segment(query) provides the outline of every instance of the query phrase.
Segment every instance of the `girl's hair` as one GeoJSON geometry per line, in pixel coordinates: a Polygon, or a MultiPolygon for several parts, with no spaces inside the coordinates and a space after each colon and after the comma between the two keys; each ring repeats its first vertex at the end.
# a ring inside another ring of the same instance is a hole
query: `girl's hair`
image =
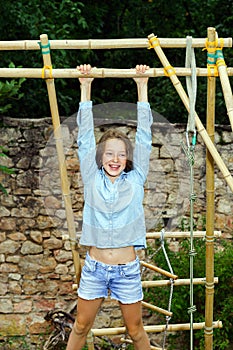
{"type": "Polygon", "coordinates": [[[99,169],[102,167],[102,160],[105,148],[106,142],[107,140],[112,139],[118,139],[124,142],[126,149],[126,154],[127,158],[125,170],[123,171],[128,172],[133,169],[133,147],[131,142],[127,136],[123,133],[119,131],[114,129],[109,130],[103,134],[99,141],[97,146],[96,157],[96,162],[99,169]]]}

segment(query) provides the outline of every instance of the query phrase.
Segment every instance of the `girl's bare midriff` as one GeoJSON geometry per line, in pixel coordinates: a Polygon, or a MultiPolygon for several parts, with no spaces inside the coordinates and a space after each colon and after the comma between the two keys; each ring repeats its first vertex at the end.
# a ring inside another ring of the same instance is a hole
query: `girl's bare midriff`
{"type": "Polygon", "coordinates": [[[112,265],[125,264],[131,261],[135,260],[136,256],[134,247],[132,246],[128,246],[130,247],[116,248],[102,249],[95,247],[91,247],[89,251],[89,254],[92,259],[108,264],[112,265]]]}

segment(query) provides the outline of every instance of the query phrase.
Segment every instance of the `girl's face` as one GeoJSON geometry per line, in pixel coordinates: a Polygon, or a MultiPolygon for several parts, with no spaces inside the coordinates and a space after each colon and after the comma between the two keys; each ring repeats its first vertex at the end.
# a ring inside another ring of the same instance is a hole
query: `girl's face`
{"type": "Polygon", "coordinates": [[[107,176],[109,177],[112,182],[114,182],[116,178],[120,176],[121,172],[125,169],[127,160],[126,148],[125,144],[122,140],[115,138],[113,139],[108,139],[105,144],[105,147],[102,159],[102,163],[107,176]]]}

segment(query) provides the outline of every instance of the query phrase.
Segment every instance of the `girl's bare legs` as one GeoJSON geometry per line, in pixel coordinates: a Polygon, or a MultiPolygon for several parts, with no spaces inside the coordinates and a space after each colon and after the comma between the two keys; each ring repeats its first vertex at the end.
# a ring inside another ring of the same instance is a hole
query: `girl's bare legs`
{"type": "Polygon", "coordinates": [[[97,313],[102,303],[103,299],[104,298],[100,298],[92,300],[85,300],[78,297],[77,310],[77,316],[72,330],[70,334],[66,350],[80,350],[84,347],[86,340],[87,335],[93,324],[97,313]]]}
{"type": "Polygon", "coordinates": [[[138,303],[130,304],[124,304],[120,303],[120,306],[121,310],[124,320],[127,331],[133,342],[135,349],[136,350],[150,350],[150,344],[149,339],[143,327],[142,318],[141,302],[136,302],[138,303]]]}

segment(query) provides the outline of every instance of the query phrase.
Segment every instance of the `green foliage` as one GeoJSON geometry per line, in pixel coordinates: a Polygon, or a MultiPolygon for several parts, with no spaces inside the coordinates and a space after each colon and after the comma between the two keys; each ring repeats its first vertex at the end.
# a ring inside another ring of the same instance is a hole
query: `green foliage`
{"type": "MultiPolygon", "coordinates": [[[[0,164],[0,175],[1,173],[8,174],[12,174],[14,173],[14,169],[9,168],[6,166],[0,164]]],[[[0,146],[0,159],[4,157],[6,157],[6,153],[7,151],[4,147],[0,146]]],[[[5,188],[2,184],[1,182],[0,185],[0,192],[4,192],[2,193],[7,194],[7,192],[5,188]]]]}
{"type": "Polygon", "coordinates": [[[30,350],[30,348],[25,337],[26,336],[13,336],[11,337],[4,337],[4,338],[1,342],[0,340],[1,349],[4,350],[17,349],[26,350],[30,350]]]}
{"type": "MultiPolygon", "coordinates": [[[[189,35],[196,37],[206,37],[208,26],[214,26],[217,30],[220,37],[230,37],[233,14],[232,0],[210,0],[206,2],[193,0],[178,0],[170,7],[162,0],[150,0],[107,1],[97,0],[76,1],[68,0],[57,1],[41,0],[23,0],[15,2],[8,0],[0,0],[1,16],[0,26],[1,40],[39,40],[40,34],[44,33],[48,34],[49,39],[100,39],[123,38],[141,38],[153,33],[159,37],[185,37],[189,35]]],[[[81,63],[90,62],[93,66],[111,68],[128,68],[133,67],[138,63],[146,63],[152,67],[161,67],[161,63],[153,50],[144,49],[84,50],[53,50],[52,55],[53,68],[73,68],[81,63]]],[[[171,122],[185,122],[187,118],[187,112],[184,107],[169,79],[154,78],[149,81],[149,94],[152,108],[161,114],[171,122]]],[[[31,117],[41,117],[50,115],[45,83],[38,79],[28,79],[21,90],[25,97],[19,101],[12,101],[12,109],[7,112],[12,116],[31,117]]],[[[136,101],[136,91],[134,81],[127,79],[95,79],[92,91],[92,98],[95,103],[118,101],[133,103],[136,101]]],[[[77,111],[79,98],[79,83],[73,79],[56,79],[56,88],[60,114],[68,116],[77,111]]],[[[43,66],[40,50],[36,51],[0,51],[0,66],[7,67],[13,56],[15,65],[21,65],[38,68],[43,66]]],[[[198,93],[196,107],[199,116],[204,122],[206,113],[206,79],[199,78],[198,83],[198,93]]],[[[216,119],[218,123],[229,123],[221,87],[218,86],[216,102],[216,119]]],[[[173,67],[185,66],[185,50],[165,49],[165,53],[173,67]]],[[[206,51],[195,49],[197,66],[206,68],[206,51]]],[[[228,66],[232,66],[233,56],[231,49],[224,49],[224,56],[228,66]]],[[[182,83],[185,89],[185,80],[181,79],[182,83]]]]}
{"type": "MultiPolygon", "coordinates": [[[[0,113],[3,114],[7,112],[8,110],[12,108],[12,103],[10,103],[10,101],[15,100],[20,100],[23,96],[24,94],[20,92],[19,91],[23,83],[26,79],[25,78],[21,78],[17,80],[13,79],[9,81],[8,80],[4,81],[0,81],[0,113]]],[[[12,61],[9,65],[9,68],[15,68],[15,66],[12,61]]]]}
{"type": "MultiPolygon", "coordinates": [[[[232,276],[233,266],[233,242],[219,241],[216,246],[215,259],[215,274],[219,279],[219,284],[215,284],[214,317],[214,321],[221,320],[223,324],[223,329],[214,329],[213,344],[213,350],[219,350],[230,349],[229,346],[232,346],[233,342],[232,325],[233,327],[233,310],[232,312],[233,300],[232,292],[233,284],[232,276]]],[[[174,288],[172,307],[173,316],[170,322],[175,324],[182,323],[190,323],[188,311],[190,304],[190,295],[189,286],[178,286],[174,288]]],[[[179,252],[175,252],[169,251],[166,244],[166,249],[174,271],[180,278],[189,278],[189,240],[183,240],[180,246],[179,252]]],[[[194,304],[198,310],[193,314],[194,322],[204,322],[205,316],[205,285],[194,285],[194,304]]],[[[155,292],[150,289],[145,290],[145,300],[163,308],[167,308],[169,297],[170,288],[164,288],[158,287],[155,292]]],[[[194,259],[194,277],[205,277],[205,242],[202,240],[195,240],[194,244],[197,254],[194,259]]],[[[180,348],[181,344],[189,345],[189,332],[177,332],[177,334],[168,336],[170,350],[180,348]]],[[[204,333],[202,329],[199,331],[194,331],[194,349],[199,350],[204,350],[204,333]]],[[[154,260],[157,266],[167,269],[166,261],[161,250],[155,255],[154,260]]],[[[148,254],[152,254],[156,248],[148,247],[148,254]]],[[[164,278],[155,276],[155,280],[164,278]]],[[[164,319],[161,318],[161,323],[164,324],[164,319]]]]}
{"type": "MultiPolygon", "coordinates": [[[[13,336],[11,337],[4,337],[4,339],[0,340],[0,346],[1,350],[11,350],[15,349],[28,350],[30,349],[30,340],[28,339],[24,336],[13,336]]],[[[98,342],[98,345],[95,346],[95,349],[107,350],[111,350],[123,348],[118,345],[113,344],[111,340],[106,338],[107,339],[105,339],[100,338],[98,342]]],[[[67,345],[63,342],[55,345],[51,345],[48,349],[65,350],[67,345]]],[[[40,339],[42,340],[37,344],[32,348],[40,350],[42,349],[41,345],[44,341],[44,339],[40,339]]],[[[132,350],[134,349],[132,345],[126,345],[125,350],[132,350]]],[[[88,346],[87,345],[81,350],[88,350],[88,346]]]]}

